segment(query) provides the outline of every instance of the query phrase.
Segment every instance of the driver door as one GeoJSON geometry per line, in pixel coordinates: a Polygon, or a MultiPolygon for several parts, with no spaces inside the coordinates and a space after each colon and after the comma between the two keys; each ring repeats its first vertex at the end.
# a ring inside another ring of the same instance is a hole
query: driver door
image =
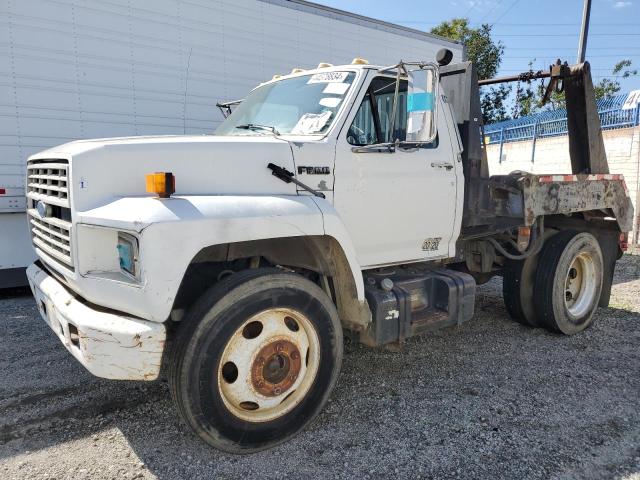
{"type": "MultiPolygon", "coordinates": [[[[455,254],[454,230],[456,210],[458,162],[456,162],[444,115],[437,115],[438,136],[434,143],[411,150],[396,149],[391,154],[382,149],[374,151],[358,152],[357,147],[385,142],[390,138],[405,138],[407,114],[406,104],[407,80],[401,80],[393,136],[389,132],[396,78],[371,72],[372,78],[366,91],[361,94],[359,106],[352,111],[337,141],[335,168],[334,207],[340,215],[353,241],[360,265],[364,268],[447,257],[455,254]]],[[[442,100],[438,98],[436,111],[442,111],[442,100]]]]}

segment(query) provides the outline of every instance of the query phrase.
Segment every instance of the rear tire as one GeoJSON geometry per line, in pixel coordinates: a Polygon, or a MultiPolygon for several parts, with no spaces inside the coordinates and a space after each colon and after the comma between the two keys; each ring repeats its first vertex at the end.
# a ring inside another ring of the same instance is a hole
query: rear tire
{"type": "Polygon", "coordinates": [[[549,330],[570,335],[580,332],[592,324],[594,314],[599,302],[603,284],[603,256],[597,239],[589,233],[580,233],[573,231],[563,231],[548,240],[540,255],[535,280],[534,297],[534,305],[537,318],[549,330]]]}
{"type": "MultiPolygon", "coordinates": [[[[537,317],[536,311],[534,305],[534,290],[537,267],[540,257],[540,252],[522,260],[506,260],[503,270],[503,299],[509,316],[515,321],[523,325],[533,327],[542,327],[543,325],[537,317]]],[[[552,229],[546,229],[542,241],[546,242],[558,232],[552,229]]]]}
{"type": "Polygon", "coordinates": [[[169,381],[173,398],[184,421],[207,443],[222,450],[234,453],[248,453],[270,448],[292,437],[313,420],[326,403],[339,375],[343,352],[342,331],[337,312],[331,300],[317,285],[301,276],[272,269],[256,269],[233,274],[205,292],[192,308],[178,329],[170,366],[169,381]]]}
{"type": "Polygon", "coordinates": [[[505,265],[503,272],[503,298],[508,314],[513,320],[523,325],[533,327],[541,327],[540,323],[537,319],[534,306],[533,293],[538,256],[535,255],[526,259],[518,261],[508,261],[505,265]]]}

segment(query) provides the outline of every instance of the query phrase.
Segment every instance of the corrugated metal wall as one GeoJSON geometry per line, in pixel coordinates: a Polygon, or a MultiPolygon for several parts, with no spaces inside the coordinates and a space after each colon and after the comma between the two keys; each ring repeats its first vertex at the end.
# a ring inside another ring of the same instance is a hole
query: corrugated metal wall
{"type": "MultiPolygon", "coordinates": [[[[155,0],[151,2],[112,0],[34,0],[28,1],[4,0],[1,17],[0,76],[0,165],[22,165],[22,160],[35,151],[78,138],[131,135],[210,132],[221,119],[215,101],[239,98],[258,83],[294,67],[314,67],[321,61],[344,63],[358,55],[386,65],[402,58],[432,58],[442,44],[436,40],[398,29],[395,33],[375,23],[364,26],[353,20],[341,21],[324,8],[324,15],[310,13],[314,9],[304,2],[291,4],[295,9],[282,6],[291,2],[248,0],[155,0]]],[[[457,45],[456,55],[460,58],[461,48],[457,45]]]]}

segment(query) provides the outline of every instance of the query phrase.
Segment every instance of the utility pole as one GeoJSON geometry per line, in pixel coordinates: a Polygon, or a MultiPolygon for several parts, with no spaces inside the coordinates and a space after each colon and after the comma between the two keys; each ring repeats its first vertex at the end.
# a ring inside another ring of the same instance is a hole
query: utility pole
{"type": "Polygon", "coordinates": [[[585,60],[587,41],[589,25],[590,14],[591,6],[591,0],[584,0],[584,5],[581,31],[578,50],[577,63],[583,63],[585,60]]]}

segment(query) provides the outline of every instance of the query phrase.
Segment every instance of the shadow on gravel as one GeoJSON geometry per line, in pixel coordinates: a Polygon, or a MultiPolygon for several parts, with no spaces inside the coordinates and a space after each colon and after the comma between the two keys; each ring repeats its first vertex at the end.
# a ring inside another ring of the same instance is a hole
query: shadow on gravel
{"type": "Polygon", "coordinates": [[[0,289],[0,300],[19,297],[27,297],[32,295],[31,289],[27,286],[28,287],[20,287],[0,289]]]}
{"type": "Polygon", "coordinates": [[[112,382],[94,378],[75,362],[37,317],[36,307],[22,297],[0,304],[0,452],[0,461],[51,449],[47,461],[92,465],[100,472],[109,464],[123,465],[149,479],[149,473],[161,480],[209,477],[356,477],[360,478],[395,477],[604,478],[640,472],[640,352],[640,314],[620,308],[598,309],[596,324],[581,334],[568,338],[509,322],[500,296],[501,282],[493,281],[479,289],[475,318],[466,324],[408,340],[400,353],[347,343],[341,378],[328,406],[308,429],[281,447],[249,456],[228,455],[208,447],[180,423],[165,382],[112,382]],[[139,461],[144,463],[143,470],[135,470],[139,461]]]}
{"type": "Polygon", "coordinates": [[[640,255],[636,254],[633,255],[629,254],[624,254],[616,265],[613,282],[614,285],[622,284],[640,279],[640,255]]]}
{"type": "MultiPolygon", "coordinates": [[[[213,475],[232,478],[247,475],[330,476],[460,476],[458,470],[473,476],[546,477],[554,475],[582,477],[621,471],[623,460],[638,454],[639,392],[637,345],[640,329],[636,313],[611,308],[598,310],[598,323],[581,336],[561,337],[542,330],[526,328],[507,321],[500,298],[489,291],[479,295],[476,319],[464,325],[409,340],[401,353],[347,344],[342,376],[330,404],[311,427],[293,440],[273,450],[248,456],[230,456],[206,446],[179,422],[165,383],[113,382],[94,379],[65,355],[61,362],[72,367],[55,387],[19,392],[1,398],[0,456],[5,458],[25,452],[60,446],[64,453],[69,442],[78,441],[97,456],[110,455],[112,444],[105,432],[117,428],[146,470],[162,480],[213,475]],[[584,464],[597,460],[593,471],[582,471],[584,464]]],[[[46,347],[62,349],[54,343],[46,347]]]]}

